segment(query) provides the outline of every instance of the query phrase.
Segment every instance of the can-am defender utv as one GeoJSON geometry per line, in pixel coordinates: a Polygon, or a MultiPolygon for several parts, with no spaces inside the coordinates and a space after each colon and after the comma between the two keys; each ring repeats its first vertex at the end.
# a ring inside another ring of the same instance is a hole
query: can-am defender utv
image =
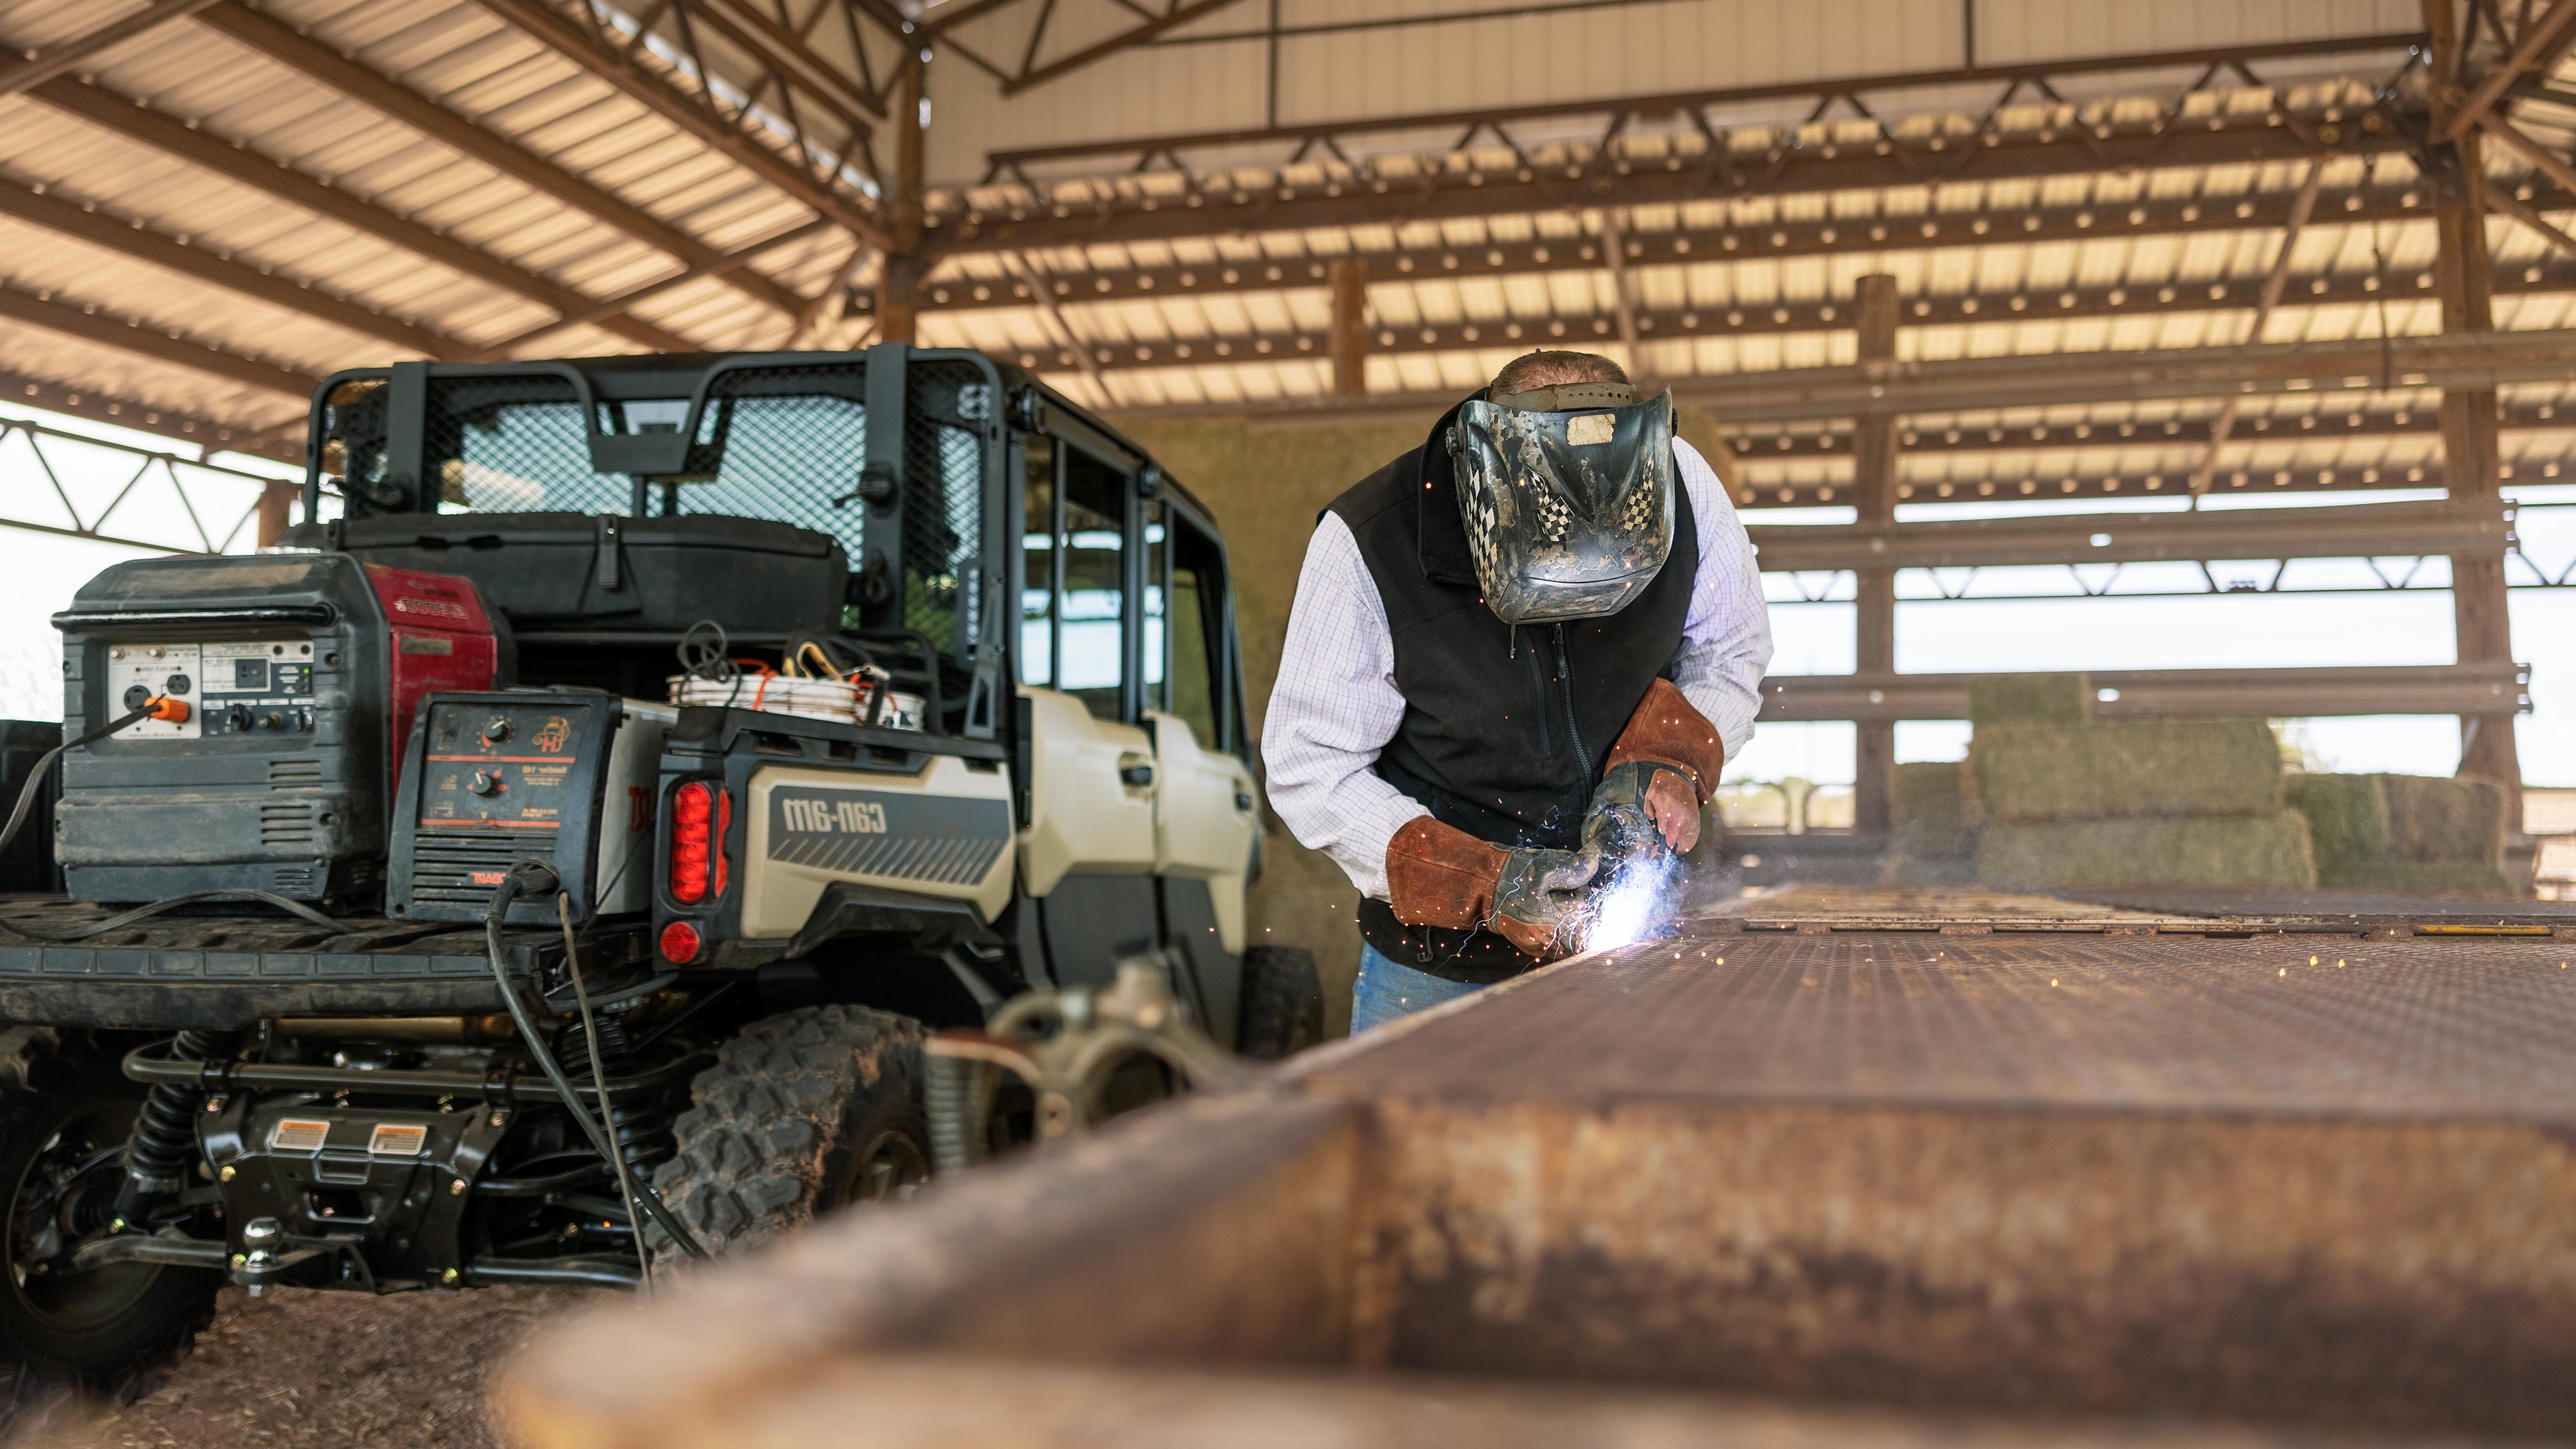
{"type": "MultiPolygon", "coordinates": [[[[862,352],[397,366],[330,377],[313,404],[304,518],[279,552],[120,563],[63,611],[67,752],[20,813],[52,842],[60,894],[0,896],[0,1165],[12,1273],[0,1300],[0,1346],[44,1373],[112,1379],[184,1345],[221,1282],[383,1290],[502,1283],[635,1283],[654,1260],[757,1238],[928,1174],[921,1041],[1031,989],[1107,986],[1149,962],[1208,1033],[1253,1055],[1278,1056],[1319,1034],[1312,961],[1247,943],[1245,888],[1258,867],[1258,819],[1223,548],[1209,513],[1122,436],[1024,373],[974,353],[882,346],[862,352]]],[[[1029,1132],[1003,1098],[984,1127],[997,1144],[1029,1132]]],[[[1129,1098],[1168,1087],[1145,1062],[1129,1098]]]]}

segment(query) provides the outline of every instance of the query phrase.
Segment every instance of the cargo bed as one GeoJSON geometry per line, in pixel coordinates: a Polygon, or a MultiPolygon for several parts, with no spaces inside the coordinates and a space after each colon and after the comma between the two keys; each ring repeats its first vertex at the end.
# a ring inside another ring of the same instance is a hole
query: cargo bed
{"type": "MultiPolygon", "coordinates": [[[[342,933],[277,912],[159,915],[83,941],[52,941],[109,919],[120,908],[82,904],[57,896],[0,895],[0,1020],[51,1025],[158,1030],[244,1027],[263,1017],[482,1013],[502,1010],[480,925],[344,917],[342,933]]],[[[594,982],[608,981],[649,961],[648,922],[637,919],[599,924],[576,933],[585,973],[594,982]]],[[[505,958],[514,973],[549,989],[559,984],[565,948],[559,929],[513,926],[503,934],[505,958]]]]}
{"type": "Polygon", "coordinates": [[[935,1187],[923,1203],[858,1212],[680,1288],[671,1301],[604,1310],[535,1346],[502,1379],[503,1415],[526,1446],[835,1442],[1193,1443],[2307,1443],[2576,1432],[2576,914],[2526,903],[2379,902],[2403,909],[2191,913],[2027,898],[1780,891],[1691,923],[1683,936],[1574,960],[1294,1062],[1254,1089],[1156,1108],[1081,1143],[935,1187]]]}

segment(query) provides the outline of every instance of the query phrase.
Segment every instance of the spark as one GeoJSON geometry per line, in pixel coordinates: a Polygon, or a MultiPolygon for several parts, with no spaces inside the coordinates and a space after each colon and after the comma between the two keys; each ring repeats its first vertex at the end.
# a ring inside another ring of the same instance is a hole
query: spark
{"type": "Polygon", "coordinates": [[[1583,944],[1586,950],[1614,949],[1643,939],[1668,915],[1669,897],[1677,886],[1682,864],[1677,857],[1660,852],[1622,864],[1592,904],[1589,923],[1584,929],[1583,944]]]}

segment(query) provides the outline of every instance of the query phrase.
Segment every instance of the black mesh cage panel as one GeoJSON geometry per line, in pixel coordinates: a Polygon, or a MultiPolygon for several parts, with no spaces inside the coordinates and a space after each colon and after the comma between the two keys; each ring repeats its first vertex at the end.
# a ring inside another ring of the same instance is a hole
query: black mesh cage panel
{"type": "Polygon", "coordinates": [[[915,357],[909,365],[902,550],[904,570],[903,624],[924,634],[941,652],[958,659],[972,652],[981,624],[980,564],[983,536],[985,436],[996,403],[985,370],[967,361],[915,357]]]}
{"type": "MultiPolygon", "coordinates": [[[[649,515],[712,514],[771,519],[835,536],[854,562],[862,557],[867,508],[858,494],[867,438],[863,364],[854,359],[827,364],[745,368],[719,373],[711,386],[682,475],[648,480],[646,510],[649,515]]],[[[642,405],[627,403],[631,431],[666,425],[642,418],[642,405]]]]}
{"type": "Polygon", "coordinates": [[[425,506],[437,512],[521,513],[526,512],[628,513],[633,506],[630,480],[592,471],[580,398],[573,381],[558,374],[502,374],[432,379],[424,423],[425,469],[436,486],[425,506]]]}
{"type": "MultiPolygon", "coordinates": [[[[692,427],[696,375],[674,374],[671,397],[593,399],[586,417],[581,386],[566,372],[434,372],[428,380],[421,498],[391,474],[386,378],[358,378],[339,384],[324,399],[322,472],[338,479],[356,514],[420,509],[439,512],[721,515],[781,521],[835,537],[856,567],[865,557],[871,509],[861,493],[868,441],[864,357],[844,356],[811,363],[726,368],[712,376],[692,427]],[[626,436],[673,432],[693,428],[685,461],[674,475],[602,473],[592,467],[591,435],[626,436]]],[[[915,355],[908,360],[903,505],[899,517],[878,516],[879,525],[900,528],[902,626],[923,635],[934,652],[962,665],[978,640],[988,444],[998,404],[989,374],[973,360],[915,355]]]]}

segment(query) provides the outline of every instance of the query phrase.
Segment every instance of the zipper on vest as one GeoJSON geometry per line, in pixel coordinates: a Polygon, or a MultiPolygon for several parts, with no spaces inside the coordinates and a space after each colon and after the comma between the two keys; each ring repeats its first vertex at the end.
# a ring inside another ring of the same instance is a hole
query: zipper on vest
{"type": "Polygon", "coordinates": [[[1554,640],[1561,689],[1571,741],[1588,783],[1590,769],[1589,756],[1581,734],[1576,711],[1573,676],[1566,641],[1564,625],[1560,622],[1553,626],[1554,640]]]}

